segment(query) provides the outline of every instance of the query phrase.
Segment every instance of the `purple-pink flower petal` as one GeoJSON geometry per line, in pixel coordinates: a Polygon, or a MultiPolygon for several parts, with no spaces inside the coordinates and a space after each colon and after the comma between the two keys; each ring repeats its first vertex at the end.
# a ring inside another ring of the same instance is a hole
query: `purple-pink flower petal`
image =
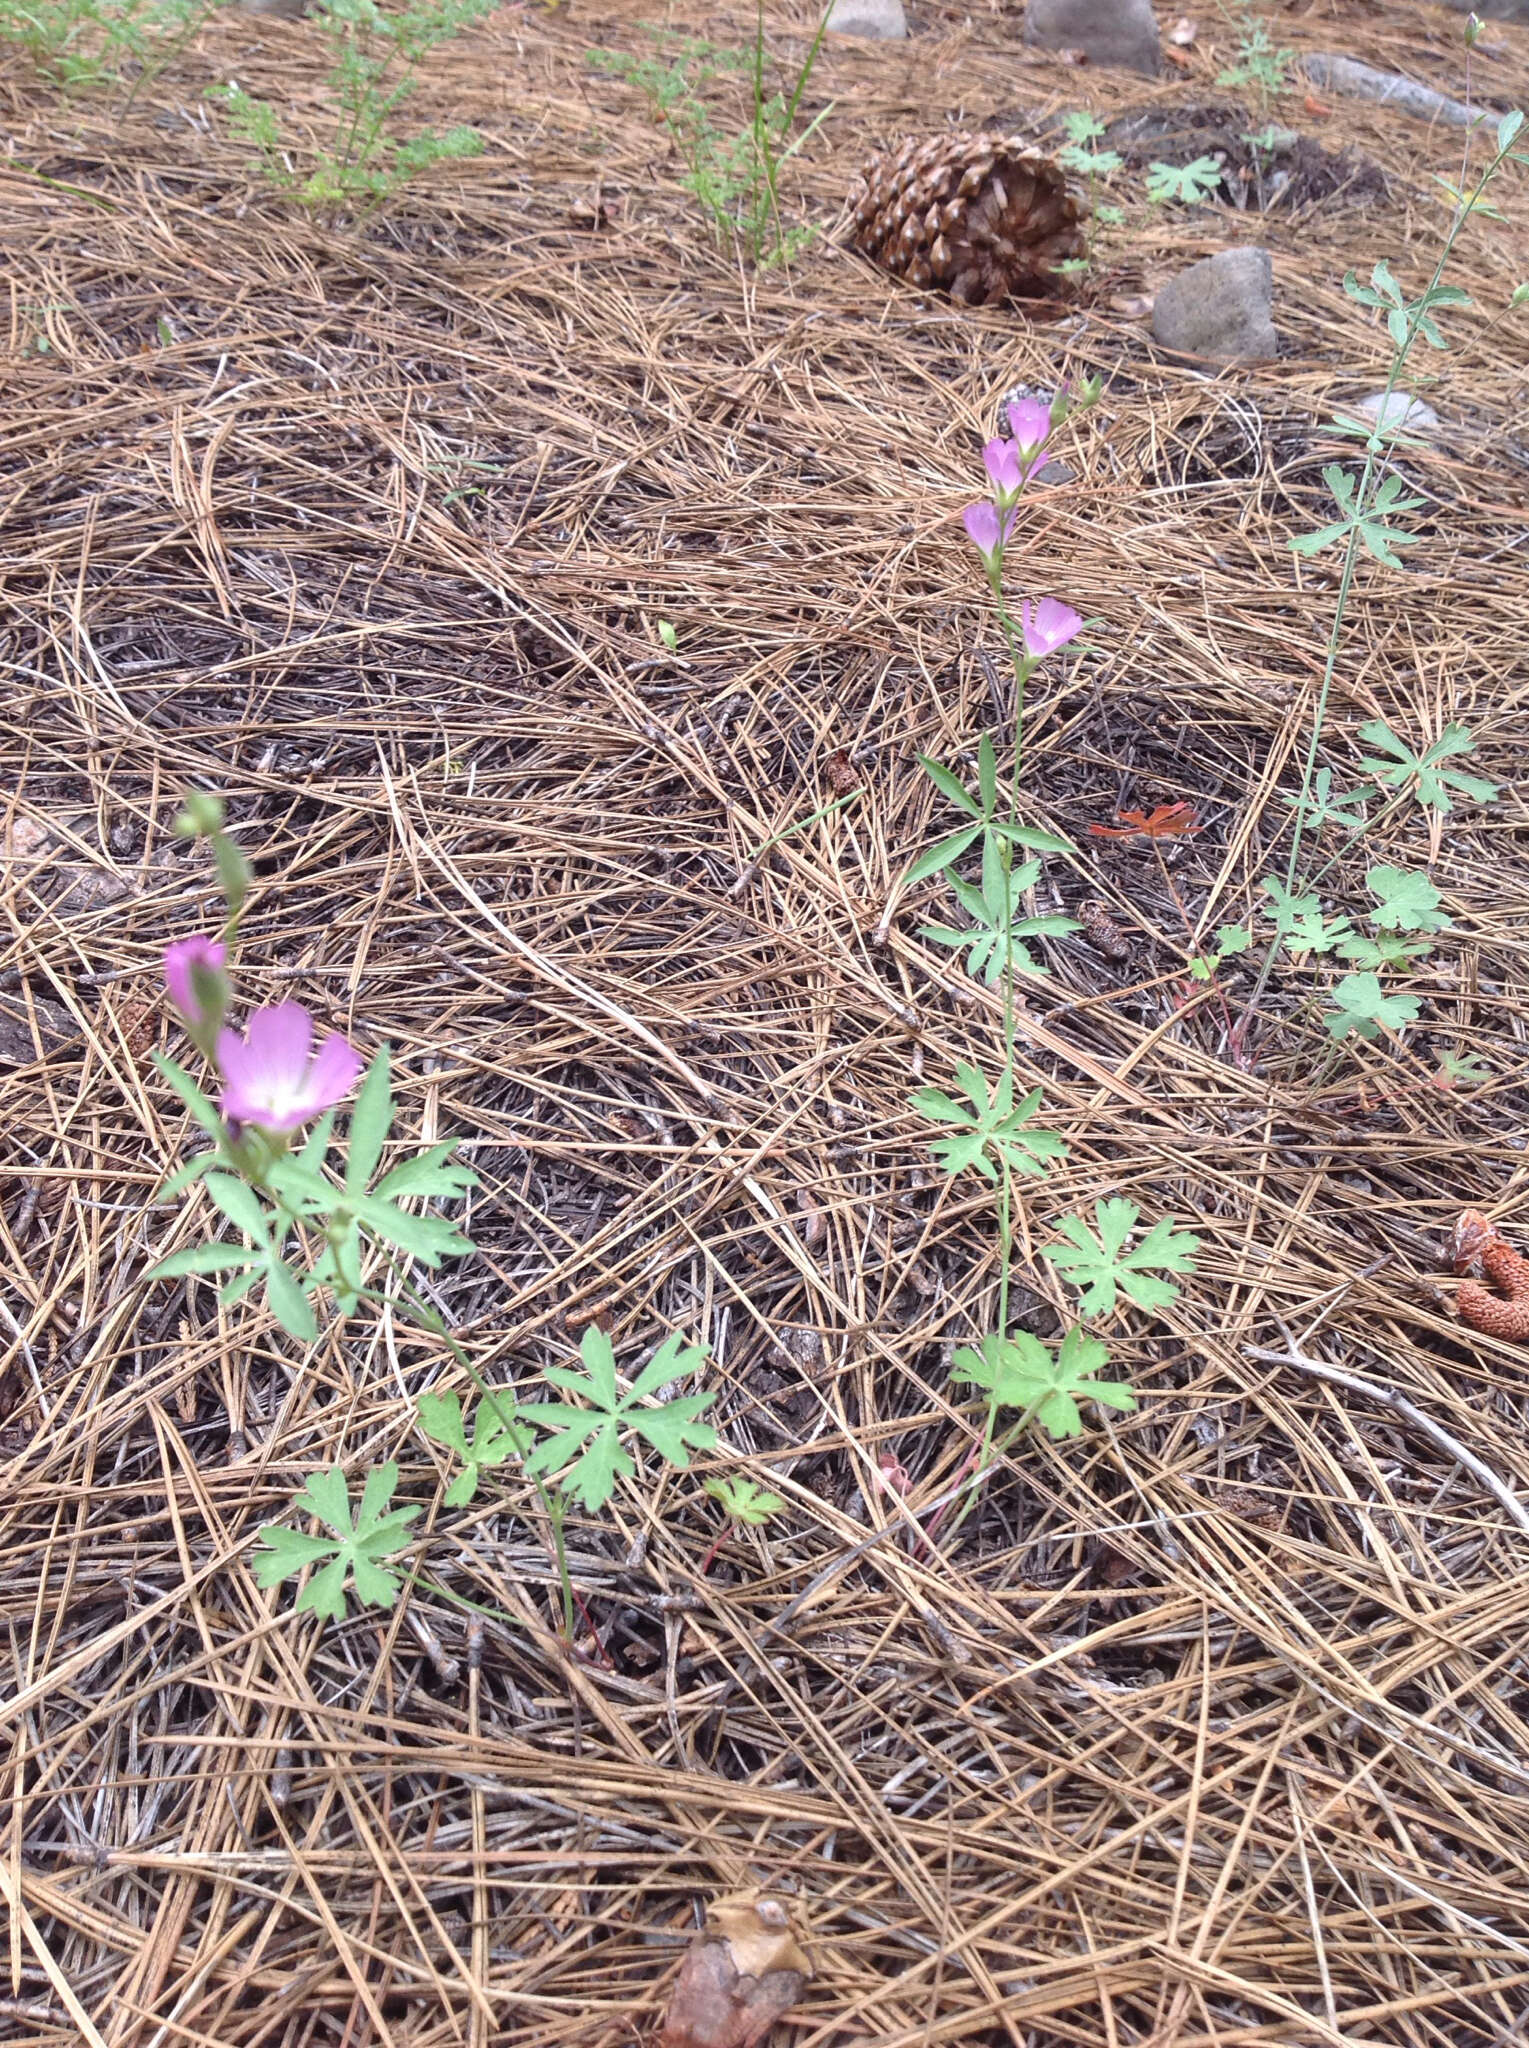
{"type": "Polygon", "coordinates": [[[998,508],[990,501],[981,501],[967,507],[963,514],[963,522],[968,535],[980,553],[987,568],[991,570],[998,560],[1001,550],[1013,533],[1017,520],[1017,508],[1010,507],[1000,519],[998,508]]]}
{"type": "Polygon", "coordinates": [[[183,1018],[194,1028],[207,1020],[193,978],[194,969],[201,968],[207,976],[223,974],[227,948],[222,944],[198,935],[167,945],[163,957],[163,973],[170,999],[183,1018]]]}
{"type": "Polygon", "coordinates": [[[1020,466],[1026,471],[1032,466],[1044,448],[1051,432],[1050,405],[1040,400],[1031,398],[1011,402],[1008,407],[1008,415],[1020,466]]]}
{"type": "Polygon", "coordinates": [[[986,443],[983,452],[984,463],[995,494],[999,497],[1016,497],[1022,486],[1023,480],[1018,452],[1013,443],[1002,438],[994,438],[986,443]]]}
{"type": "Polygon", "coordinates": [[[249,1017],[244,1038],[226,1028],[218,1036],[216,1058],[225,1085],[220,1104],[224,1115],[237,1124],[249,1123],[272,1132],[292,1130],[345,1098],[363,1069],[359,1054],[338,1034],[327,1037],[310,1063],[314,1021],[302,1005],[290,1002],[259,1009],[249,1017]]]}
{"type": "Polygon", "coordinates": [[[307,1088],[316,1113],[341,1101],[348,1095],[363,1071],[363,1061],[354,1047],[342,1035],[335,1033],[325,1038],[318,1048],[308,1073],[307,1088]]]}
{"type": "Polygon", "coordinates": [[[1027,600],[1021,605],[1021,631],[1027,650],[1033,659],[1039,660],[1071,641],[1082,628],[1083,620],[1078,613],[1061,601],[1048,597],[1033,605],[1027,600]]]}
{"type": "Polygon", "coordinates": [[[996,508],[991,502],[983,501],[968,506],[963,513],[963,520],[967,534],[980,553],[986,558],[991,556],[998,548],[1000,541],[999,517],[996,508]]]}

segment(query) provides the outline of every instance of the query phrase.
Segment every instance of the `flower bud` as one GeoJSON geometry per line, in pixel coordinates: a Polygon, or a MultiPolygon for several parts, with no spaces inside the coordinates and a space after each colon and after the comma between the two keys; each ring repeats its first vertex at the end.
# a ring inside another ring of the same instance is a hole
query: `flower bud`
{"type": "Polygon", "coordinates": [[[173,829],[178,837],[193,838],[210,835],[220,829],[224,821],[225,809],[221,799],[211,791],[192,790],[186,794],[182,810],[175,819],[173,829]]]}

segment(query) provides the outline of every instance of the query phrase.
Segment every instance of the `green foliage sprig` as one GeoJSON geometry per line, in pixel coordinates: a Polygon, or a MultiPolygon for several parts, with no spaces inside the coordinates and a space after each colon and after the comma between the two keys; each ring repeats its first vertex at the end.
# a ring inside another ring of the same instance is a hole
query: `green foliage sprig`
{"type": "Polygon", "coordinates": [[[782,166],[808,142],[832,109],[825,106],[799,134],[792,131],[828,25],[826,13],[789,91],[765,91],[764,7],[760,2],[753,48],[747,50],[727,49],[697,38],[674,44],[661,29],[651,31],[660,48],[646,57],[605,50],[587,52],[591,67],[630,83],[643,93],[686,167],[684,180],[720,242],[738,235],[751,262],[765,268],[791,260],[816,237],[812,226],[784,227],[780,211],[779,176],[782,166]],[[749,75],[752,103],[749,125],[730,136],[717,127],[704,96],[707,87],[727,73],[749,75]]]}
{"type": "Polygon", "coordinates": [[[231,131],[255,152],[270,183],[300,204],[319,209],[371,208],[385,201],[431,165],[481,154],[484,139],[465,125],[402,139],[389,132],[389,123],[413,90],[420,64],[430,52],[490,14],[496,0],[410,0],[410,5],[382,7],[377,0],[315,0],[314,20],[331,45],[333,57],[327,81],[336,135],[306,157],[292,140],[277,108],[231,83],[215,91],[228,107],[231,131]]]}

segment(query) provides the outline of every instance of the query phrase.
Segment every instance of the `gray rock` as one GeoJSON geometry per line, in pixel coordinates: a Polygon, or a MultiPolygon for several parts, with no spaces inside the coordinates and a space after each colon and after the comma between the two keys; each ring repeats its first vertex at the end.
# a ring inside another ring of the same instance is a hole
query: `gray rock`
{"type": "Polygon", "coordinates": [[[1433,409],[1420,400],[1410,398],[1402,391],[1392,391],[1391,393],[1377,392],[1359,401],[1355,409],[1357,413],[1385,426],[1397,426],[1416,432],[1425,432],[1439,428],[1440,421],[1433,409]]]}
{"type": "Polygon", "coordinates": [[[308,10],[305,0],[235,0],[244,11],[261,16],[295,21],[304,17],[308,10]]]}
{"type": "Polygon", "coordinates": [[[1150,0],[1028,0],[1023,31],[1024,43],[1049,50],[1077,49],[1093,64],[1133,71],[1148,77],[1158,77],[1163,69],[1159,31],[1150,0]]]}
{"type": "Polygon", "coordinates": [[[69,1010],[59,1003],[33,995],[29,1004],[19,993],[12,996],[0,995],[0,1068],[27,1066],[47,1058],[49,1053],[82,1034],[69,1010]]]}
{"type": "Polygon", "coordinates": [[[1272,322],[1272,262],[1265,249],[1237,248],[1219,252],[1179,273],[1156,295],[1152,317],[1153,336],[1161,346],[1175,354],[1219,361],[1270,359],[1278,354],[1278,338],[1272,322]]]}
{"type": "Polygon", "coordinates": [[[1483,118],[1483,108],[1472,109],[1424,85],[1397,74],[1380,71],[1357,60],[1333,52],[1308,53],[1301,61],[1306,77],[1316,87],[1389,105],[1417,118],[1450,126],[1466,127],[1483,118]]]}
{"type": "Polygon", "coordinates": [[[1529,0],[1441,0],[1443,4],[1463,13],[1475,12],[1479,17],[1529,25],[1529,0]]]}
{"type": "Polygon", "coordinates": [[[903,40],[908,34],[903,0],[833,0],[826,26],[829,32],[875,40],[903,40]]]}

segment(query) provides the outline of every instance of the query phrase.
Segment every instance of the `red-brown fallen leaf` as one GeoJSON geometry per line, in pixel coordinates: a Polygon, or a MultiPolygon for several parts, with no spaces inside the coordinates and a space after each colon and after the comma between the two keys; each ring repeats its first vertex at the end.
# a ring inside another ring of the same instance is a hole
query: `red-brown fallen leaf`
{"type": "Polygon", "coordinates": [[[1118,827],[1092,823],[1088,827],[1090,833],[1096,836],[1126,839],[1137,837],[1159,838],[1191,835],[1200,828],[1195,808],[1185,800],[1157,806],[1149,815],[1141,810],[1125,809],[1117,814],[1123,822],[1118,827]]]}
{"type": "Polygon", "coordinates": [[[1162,54],[1164,58],[1180,69],[1187,71],[1192,69],[1194,61],[1189,51],[1169,44],[1162,47],[1162,54]]]}
{"type": "Polygon", "coordinates": [[[1304,111],[1313,118],[1325,118],[1331,115],[1332,108],[1318,99],[1315,95],[1307,93],[1304,98],[1304,111]]]}
{"type": "Polygon", "coordinates": [[[792,1923],[788,1902],[771,1895],[752,1891],[717,1901],[708,1910],[708,1927],[687,1952],[673,1992],[660,2041],[660,2048],[758,2048],[778,2019],[795,2003],[812,1971],[792,1923]]]}

